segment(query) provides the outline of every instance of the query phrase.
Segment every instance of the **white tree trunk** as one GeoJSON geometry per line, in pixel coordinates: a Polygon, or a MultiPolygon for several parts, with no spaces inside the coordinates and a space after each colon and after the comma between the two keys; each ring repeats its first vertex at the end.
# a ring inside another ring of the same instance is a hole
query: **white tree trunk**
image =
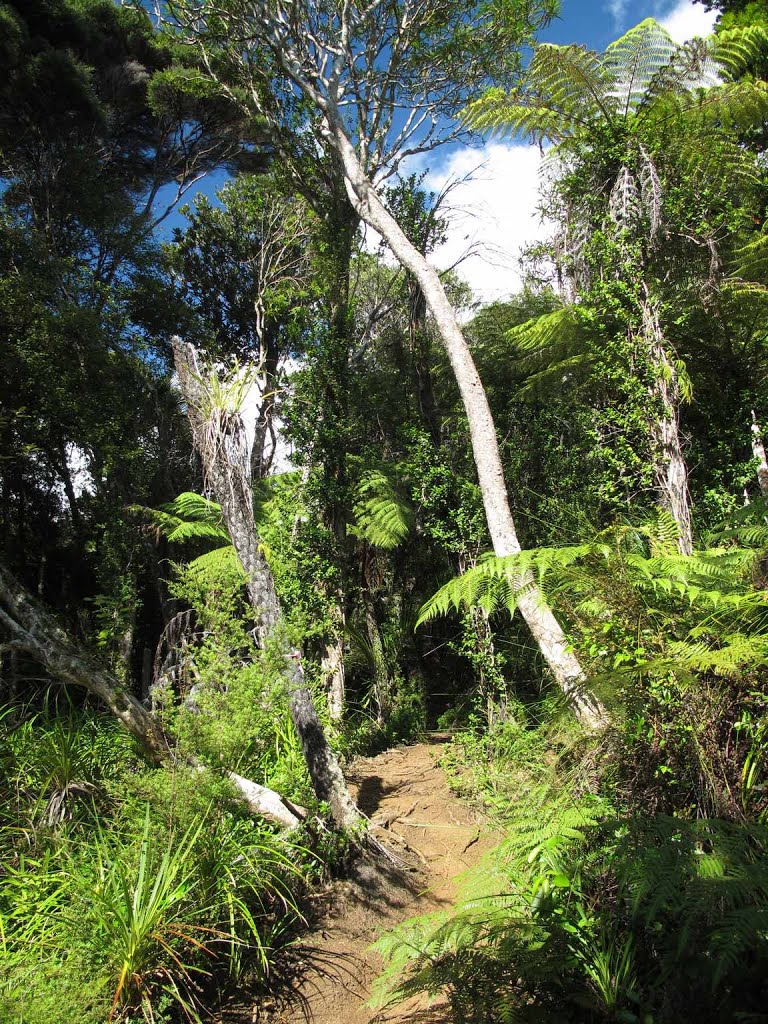
{"type": "MultiPolygon", "coordinates": [[[[92,661],[88,654],[73,642],[48,611],[43,608],[7,570],[0,566],[0,624],[11,638],[8,646],[15,651],[22,651],[36,660],[51,676],[69,684],[79,686],[103,702],[140,744],[152,761],[157,764],[174,765],[175,757],[159,723],[115,676],[92,661]]],[[[297,827],[304,810],[287,804],[277,793],[229,771],[228,777],[252,811],[284,827],[297,827]]],[[[200,771],[206,770],[198,765],[194,765],[200,771]]]]}
{"type": "Polygon", "coordinates": [[[768,497],[768,461],[762,437],[762,432],[753,409],[751,431],[753,456],[757,464],[757,474],[761,495],[763,497],[768,497]]]}
{"type": "MultiPolygon", "coordinates": [[[[367,176],[336,111],[328,107],[326,114],[330,138],[341,159],[349,198],[358,215],[382,236],[400,263],[418,282],[434,319],[455,376],[467,416],[475,464],[494,552],[501,557],[521,552],[510,507],[492,414],[483,385],[438,273],[410,241],[385,207],[367,176]]],[[[575,655],[569,646],[562,628],[536,586],[529,580],[519,597],[518,606],[538,645],[557,683],[572,704],[579,719],[589,728],[600,728],[607,723],[606,712],[598,700],[585,689],[585,676],[575,655]]]]}

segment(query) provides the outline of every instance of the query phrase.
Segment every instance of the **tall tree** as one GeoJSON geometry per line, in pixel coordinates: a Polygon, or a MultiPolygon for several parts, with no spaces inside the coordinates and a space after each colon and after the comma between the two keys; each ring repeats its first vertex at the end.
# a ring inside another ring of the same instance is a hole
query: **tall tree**
{"type": "MultiPolygon", "coordinates": [[[[540,45],[521,85],[510,93],[494,89],[467,107],[466,119],[477,128],[506,132],[526,131],[539,142],[556,142],[561,166],[564,263],[578,293],[588,292],[593,277],[606,271],[625,289],[633,308],[627,319],[627,332],[650,374],[654,410],[650,422],[655,478],[660,503],[677,523],[680,552],[690,554],[693,548],[688,475],[679,420],[687,376],[664,327],[664,287],[681,252],[670,244],[671,237],[711,256],[709,271],[699,278],[700,293],[712,284],[721,264],[718,250],[732,228],[729,202],[723,201],[722,174],[729,173],[742,189],[754,175],[754,163],[735,132],[768,115],[768,86],[762,82],[738,82],[735,77],[767,42],[756,28],[677,46],[663,27],[649,18],[599,54],[580,46],[540,45]],[[608,238],[600,259],[595,257],[593,238],[599,233],[608,238]],[[678,193],[685,179],[690,206],[681,210],[678,193]]],[[[692,277],[699,258],[675,275],[692,277]]]]}
{"type": "MultiPolygon", "coordinates": [[[[166,7],[178,36],[193,45],[221,90],[268,127],[277,153],[296,168],[296,138],[306,152],[307,137],[339,169],[350,204],[360,219],[380,233],[399,262],[418,282],[449,358],[467,414],[475,462],[494,550],[500,557],[521,550],[510,508],[494,425],[483,387],[439,274],[407,236],[383,200],[377,180],[396,173],[405,158],[461,136],[463,129],[450,119],[476,93],[493,80],[511,86],[520,67],[521,47],[555,10],[555,4],[512,0],[468,4],[407,0],[361,4],[321,0],[292,3],[231,0],[216,4],[186,0],[170,0],[166,7]]],[[[556,680],[585,722],[597,726],[605,716],[594,700],[583,692],[584,675],[561,627],[532,580],[521,581],[517,603],[556,680]]]]}
{"type": "Polygon", "coordinates": [[[294,725],[300,740],[317,799],[328,803],[334,820],[342,828],[360,823],[361,817],[348,791],[337,759],[326,738],[305,679],[300,650],[293,646],[287,633],[273,577],[256,531],[251,486],[251,448],[254,441],[245,424],[246,409],[253,400],[252,392],[255,386],[253,365],[244,368],[222,382],[217,369],[201,372],[193,345],[174,339],[174,358],[181,389],[184,396],[195,445],[200,455],[208,483],[221,507],[222,517],[246,576],[248,592],[263,643],[276,641],[285,664],[283,670],[294,725]]]}

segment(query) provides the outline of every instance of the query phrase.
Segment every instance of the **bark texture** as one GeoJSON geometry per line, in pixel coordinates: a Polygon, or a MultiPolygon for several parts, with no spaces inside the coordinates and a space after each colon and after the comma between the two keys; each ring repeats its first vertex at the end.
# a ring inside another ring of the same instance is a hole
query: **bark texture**
{"type": "Polygon", "coordinates": [[[341,723],[343,718],[345,699],[345,683],[344,646],[342,637],[336,637],[326,645],[325,652],[321,660],[321,670],[326,690],[329,719],[334,723],[341,723]]]}
{"type": "MultiPolygon", "coordinates": [[[[400,263],[415,279],[433,316],[456,379],[468,420],[473,453],[494,553],[501,557],[521,552],[509,503],[494,423],[486,394],[470,351],[436,270],[409,240],[382,202],[367,176],[337,111],[325,103],[325,112],[330,137],[341,158],[350,201],[360,217],[383,237],[400,263]]],[[[518,605],[557,683],[572,704],[579,719],[589,728],[600,728],[607,723],[606,712],[596,697],[585,689],[585,676],[576,657],[570,648],[562,628],[536,586],[528,580],[518,605]]]]}
{"type": "MultiPolygon", "coordinates": [[[[79,645],[75,644],[50,613],[30,595],[5,567],[0,564],[0,624],[11,638],[5,646],[34,658],[53,678],[80,687],[103,702],[121,723],[137,740],[152,762],[168,765],[175,763],[175,755],[160,725],[150,712],[126,690],[117,678],[93,661],[79,645]]],[[[253,812],[285,827],[295,827],[300,824],[300,809],[287,805],[277,793],[229,771],[228,777],[253,812]]]]}
{"type": "Polygon", "coordinates": [[[754,411],[752,411],[752,419],[751,432],[753,456],[757,464],[757,474],[760,491],[762,497],[768,497],[768,461],[765,448],[762,437],[762,432],[754,411]]]}
{"type": "Polygon", "coordinates": [[[175,365],[184,397],[195,444],[201,456],[207,481],[221,507],[224,522],[247,577],[247,587],[262,642],[274,634],[279,640],[286,666],[285,677],[292,719],[299,737],[316,796],[329,806],[334,822],[341,827],[348,827],[360,821],[361,817],[349,793],[338,761],[325,736],[303,670],[300,651],[291,648],[282,630],[282,615],[272,573],[261,550],[255,524],[250,480],[251,452],[246,449],[245,434],[236,414],[222,417],[221,410],[206,408],[208,400],[193,345],[174,339],[173,346],[175,365]]]}
{"type": "Polygon", "coordinates": [[[683,452],[682,439],[679,427],[680,383],[674,363],[669,357],[656,310],[648,298],[642,305],[643,331],[648,347],[655,378],[651,393],[657,405],[657,414],[652,425],[652,434],[656,448],[654,473],[660,506],[673,517],[678,530],[678,547],[681,554],[690,555],[693,551],[692,525],[687,465],[683,452]]]}

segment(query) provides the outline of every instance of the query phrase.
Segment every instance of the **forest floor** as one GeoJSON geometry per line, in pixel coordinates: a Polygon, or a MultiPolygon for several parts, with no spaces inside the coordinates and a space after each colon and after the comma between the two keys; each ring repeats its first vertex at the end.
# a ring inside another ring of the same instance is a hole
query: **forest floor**
{"type": "Polygon", "coordinates": [[[372,984],[384,966],[382,958],[369,948],[383,932],[412,917],[450,908],[456,899],[458,879],[499,841],[477,810],[453,794],[437,762],[445,747],[445,735],[432,735],[427,742],[392,749],[374,757],[355,759],[347,773],[350,787],[360,807],[375,826],[372,833],[390,856],[363,857],[354,864],[347,875],[319,895],[317,910],[310,928],[291,948],[282,970],[282,981],[270,998],[245,1007],[241,996],[217,1016],[220,1024],[388,1024],[449,1024],[447,1005],[417,998],[390,1010],[376,1011],[368,1006],[372,984]]]}

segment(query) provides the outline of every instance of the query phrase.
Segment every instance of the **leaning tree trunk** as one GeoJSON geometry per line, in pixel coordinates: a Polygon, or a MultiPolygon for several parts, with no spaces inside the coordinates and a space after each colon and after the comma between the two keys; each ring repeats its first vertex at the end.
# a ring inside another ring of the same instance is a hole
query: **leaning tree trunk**
{"type": "Polygon", "coordinates": [[[284,632],[281,611],[272,573],[261,550],[255,524],[250,479],[250,454],[240,416],[220,409],[207,409],[205,387],[199,371],[194,346],[177,338],[173,342],[174,360],[196,447],[200,454],[206,479],[221,507],[223,519],[246,575],[248,592],[262,641],[274,635],[280,642],[285,663],[285,677],[292,719],[300,739],[313,787],[318,800],[328,803],[334,822],[341,827],[354,825],[362,819],[350,795],[337,759],[327,740],[318,717],[301,662],[301,652],[292,648],[284,632]]]}
{"type": "MultiPolygon", "coordinates": [[[[467,416],[475,464],[494,552],[499,557],[520,553],[521,549],[510,508],[495,428],[488,400],[470,351],[438,274],[408,238],[383,204],[363,168],[337,111],[326,103],[325,112],[330,137],[341,158],[350,201],[361,218],[382,236],[401,265],[412,274],[422,291],[451,364],[467,416]]],[[[517,597],[517,604],[557,683],[572,705],[577,716],[589,728],[600,728],[607,723],[606,711],[597,698],[585,689],[585,675],[558,621],[534,582],[527,578],[517,597]]]]}
{"type": "MultiPolygon", "coordinates": [[[[0,624],[11,639],[4,646],[28,655],[44,667],[52,677],[80,687],[103,702],[121,723],[135,738],[154,764],[172,765],[175,761],[174,753],[159,723],[115,676],[95,663],[83,649],[73,642],[52,615],[0,564],[0,624]]],[[[301,823],[296,808],[287,803],[275,792],[229,771],[228,777],[251,810],[285,827],[295,827],[301,823]]]]}
{"type": "Polygon", "coordinates": [[[693,553],[692,525],[687,465],[683,452],[679,424],[680,386],[677,371],[668,354],[657,313],[648,296],[648,288],[644,285],[646,297],[641,305],[643,318],[643,333],[655,379],[650,391],[657,408],[651,431],[656,450],[654,465],[654,475],[660,506],[671,515],[677,527],[679,552],[685,556],[693,553]]]}

